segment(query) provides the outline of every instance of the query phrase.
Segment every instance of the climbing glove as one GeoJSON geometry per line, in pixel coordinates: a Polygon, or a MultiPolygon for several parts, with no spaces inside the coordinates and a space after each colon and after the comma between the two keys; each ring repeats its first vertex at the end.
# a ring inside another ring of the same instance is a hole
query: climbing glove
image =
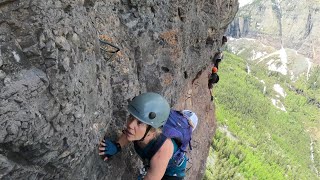
{"type": "Polygon", "coordinates": [[[137,180],[143,180],[143,175],[140,174],[137,178],[137,180]]]}
{"type": "Polygon", "coordinates": [[[101,146],[104,147],[104,150],[101,151],[103,151],[105,156],[109,158],[110,157],[111,157],[120,151],[121,151],[121,147],[119,143],[116,143],[106,138],[103,141],[104,144],[105,142],[105,146],[101,146]]]}

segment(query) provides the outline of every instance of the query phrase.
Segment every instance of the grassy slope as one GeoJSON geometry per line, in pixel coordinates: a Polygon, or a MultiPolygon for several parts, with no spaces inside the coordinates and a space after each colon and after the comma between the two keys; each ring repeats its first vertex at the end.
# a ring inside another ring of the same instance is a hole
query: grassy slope
{"type": "MultiPolygon", "coordinates": [[[[318,117],[320,117],[320,112],[314,105],[308,104],[308,99],[301,95],[289,90],[288,78],[276,73],[270,73],[261,67],[252,67],[252,74],[248,75],[246,72],[246,62],[236,56],[226,53],[225,58],[221,64],[219,73],[220,79],[219,83],[215,86],[214,90],[217,118],[219,127],[227,126],[227,128],[237,139],[232,139],[225,134],[224,131],[218,130],[213,140],[212,147],[208,160],[206,174],[204,179],[317,179],[316,174],[311,170],[312,164],[310,158],[310,137],[317,138],[311,134],[309,130],[320,125],[318,117]],[[279,83],[285,90],[287,94],[286,98],[281,99],[285,106],[288,112],[282,111],[273,106],[269,97],[274,97],[275,93],[272,88],[274,83],[279,83]],[[257,79],[262,79],[266,82],[267,92],[263,94],[263,84],[257,79]]],[[[302,85],[307,83],[298,82],[294,85],[305,90],[306,93],[312,94],[320,89],[315,88],[313,90],[302,85]]],[[[319,138],[315,148],[317,169],[320,169],[319,145],[319,138]]]]}

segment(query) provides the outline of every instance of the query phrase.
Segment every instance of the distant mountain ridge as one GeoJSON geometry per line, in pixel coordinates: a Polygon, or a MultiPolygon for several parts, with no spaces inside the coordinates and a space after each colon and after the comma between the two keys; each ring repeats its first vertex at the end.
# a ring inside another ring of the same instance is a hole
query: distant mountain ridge
{"type": "Polygon", "coordinates": [[[316,64],[320,64],[320,34],[318,33],[320,30],[320,0],[281,0],[283,1],[275,0],[254,0],[251,4],[241,7],[236,17],[227,30],[227,35],[237,38],[244,37],[257,39],[265,44],[273,46],[279,49],[282,47],[296,50],[298,53],[310,58],[311,61],[316,64]]]}

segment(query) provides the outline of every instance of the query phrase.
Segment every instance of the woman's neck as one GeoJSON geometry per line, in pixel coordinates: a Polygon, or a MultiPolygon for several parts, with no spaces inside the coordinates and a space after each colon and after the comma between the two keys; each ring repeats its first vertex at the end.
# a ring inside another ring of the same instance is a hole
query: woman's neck
{"type": "Polygon", "coordinates": [[[149,144],[152,140],[156,138],[157,136],[156,132],[149,132],[148,134],[143,141],[139,141],[138,143],[141,148],[142,148],[149,144]]]}

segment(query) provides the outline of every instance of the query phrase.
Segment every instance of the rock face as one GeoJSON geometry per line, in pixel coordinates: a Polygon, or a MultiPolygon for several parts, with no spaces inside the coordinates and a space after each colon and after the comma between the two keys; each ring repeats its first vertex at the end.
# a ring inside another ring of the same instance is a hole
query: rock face
{"type": "Polygon", "coordinates": [[[320,39],[319,35],[320,27],[320,13],[319,15],[320,5],[318,0],[283,0],[281,1],[267,0],[256,1],[240,9],[238,15],[228,29],[228,34],[234,37],[248,37],[261,40],[264,44],[269,44],[280,49],[281,46],[297,50],[299,53],[309,57],[315,63],[320,64],[320,39]]]}
{"type": "Polygon", "coordinates": [[[200,179],[203,174],[209,145],[215,129],[214,114],[207,85],[207,71],[210,59],[220,46],[222,36],[238,9],[238,0],[202,0],[198,1],[176,0],[145,0],[141,1],[133,0],[34,0],[0,0],[0,178],[5,179],[136,179],[135,174],[141,163],[130,146],[106,163],[101,160],[97,153],[98,142],[106,133],[114,138],[119,134],[125,125],[127,113],[126,106],[130,99],[142,92],[151,91],[157,92],[165,96],[172,106],[178,109],[192,109],[199,115],[200,122],[193,138],[194,149],[191,155],[192,166],[188,172],[188,179],[200,179]],[[99,38],[103,39],[116,47],[100,42],[99,38]],[[116,52],[117,47],[121,50],[116,52]]]}

